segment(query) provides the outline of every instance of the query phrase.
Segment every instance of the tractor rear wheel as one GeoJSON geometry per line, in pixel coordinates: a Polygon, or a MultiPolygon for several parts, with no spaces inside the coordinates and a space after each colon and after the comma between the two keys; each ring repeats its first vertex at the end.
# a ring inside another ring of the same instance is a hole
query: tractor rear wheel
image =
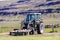
{"type": "Polygon", "coordinates": [[[41,35],[44,31],[44,27],[42,23],[40,26],[40,33],[41,35]]]}

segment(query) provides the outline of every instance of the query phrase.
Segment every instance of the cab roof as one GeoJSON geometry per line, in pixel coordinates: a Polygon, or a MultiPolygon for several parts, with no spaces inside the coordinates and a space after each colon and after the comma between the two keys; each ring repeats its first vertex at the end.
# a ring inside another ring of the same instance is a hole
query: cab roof
{"type": "Polygon", "coordinates": [[[28,13],[31,14],[42,14],[40,13],[28,13]]]}

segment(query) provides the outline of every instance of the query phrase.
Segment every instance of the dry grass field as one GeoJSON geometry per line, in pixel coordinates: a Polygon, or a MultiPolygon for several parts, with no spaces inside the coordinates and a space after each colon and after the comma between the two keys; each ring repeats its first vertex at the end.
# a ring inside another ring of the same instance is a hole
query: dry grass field
{"type": "Polygon", "coordinates": [[[8,36],[0,37],[0,40],[60,40],[60,36],[49,36],[37,35],[34,35],[30,36],[8,36]]]}
{"type": "MultiPolygon", "coordinates": [[[[9,17],[5,16],[0,16],[0,19],[3,19],[7,21],[0,22],[0,40],[60,40],[60,28],[55,28],[54,30],[58,32],[50,33],[52,30],[52,28],[44,29],[44,34],[38,35],[33,35],[21,36],[12,36],[4,35],[2,34],[8,32],[8,33],[14,29],[15,28],[20,28],[21,24],[20,24],[23,19],[24,21],[25,15],[19,15],[15,16],[7,16],[9,17]]],[[[42,15],[42,18],[44,22],[44,25],[50,24],[49,25],[55,24],[59,24],[60,26],[60,20],[58,19],[60,19],[58,15],[57,17],[59,18],[53,17],[51,15],[51,17],[47,15],[42,15]]],[[[49,13],[49,15],[50,15],[50,14],[49,13]]]]}
{"type": "MultiPolygon", "coordinates": [[[[0,21],[0,33],[6,32],[10,32],[11,31],[15,28],[20,28],[21,27],[21,23],[26,17],[26,15],[18,15],[14,16],[0,16],[0,19],[6,20],[4,21],[0,21]]],[[[44,22],[44,25],[47,25],[58,24],[60,25],[60,16],[59,18],[60,14],[55,14],[57,15],[53,14],[48,14],[46,15],[42,15],[42,18],[44,22]]],[[[46,32],[48,29],[45,31],[46,32]]],[[[51,31],[51,28],[50,29],[51,31]]],[[[58,30],[59,30],[59,29],[58,28],[58,30]]],[[[48,32],[49,32],[49,31],[48,30],[48,32]]]]}

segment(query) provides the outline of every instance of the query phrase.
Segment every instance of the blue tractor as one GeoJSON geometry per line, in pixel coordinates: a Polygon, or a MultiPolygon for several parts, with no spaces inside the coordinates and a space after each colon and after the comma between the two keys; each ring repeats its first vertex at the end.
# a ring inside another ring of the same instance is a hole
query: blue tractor
{"type": "Polygon", "coordinates": [[[25,14],[27,15],[25,19],[21,22],[21,28],[19,29],[14,29],[14,31],[10,32],[10,35],[16,35],[27,34],[28,31],[29,33],[29,29],[30,30],[31,33],[31,31],[34,32],[31,30],[30,29],[31,28],[33,28],[33,30],[38,30],[36,29],[40,30],[40,34],[44,33],[43,32],[43,24],[41,22],[41,25],[39,24],[41,27],[37,28],[38,26],[36,25],[40,22],[41,18],[41,13],[28,13],[30,14],[25,14]],[[31,27],[31,26],[32,26],[33,27],[31,27]]]}
{"type": "MultiPolygon", "coordinates": [[[[41,22],[41,13],[31,13],[27,14],[27,15],[25,19],[21,24],[21,27],[23,27],[23,29],[29,29],[31,23],[33,26],[34,30],[37,30],[37,25],[39,22],[40,20],[41,22]]],[[[42,32],[44,28],[43,27],[39,28],[41,29],[40,32],[40,33],[44,33],[42,32]]],[[[44,24],[40,25],[41,26],[44,26],[42,25],[44,24]]]]}

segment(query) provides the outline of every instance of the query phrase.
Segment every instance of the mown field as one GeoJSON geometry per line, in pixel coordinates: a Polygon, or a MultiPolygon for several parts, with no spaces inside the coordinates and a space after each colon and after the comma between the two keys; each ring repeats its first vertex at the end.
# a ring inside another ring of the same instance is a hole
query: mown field
{"type": "MultiPolygon", "coordinates": [[[[0,23],[0,33],[9,32],[16,28],[20,28],[21,26],[20,22],[15,22],[17,23],[11,22],[7,23],[9,22],[2,22],[4,23],[0,23]]],[[[44,21],[44,25],[49,25],[56,24],[60,24],[60,21],[52,21],[54,22],[50,21],[44,21]]],[[[51,28],[47,28],[43,30],[46,32],[51,32],[52,31],[52,27],[51,28]]],[[[60,32],[60,27],[58,28],[54,28],[56,32],[57,29],[57,32],[60,32]]]]}
{"type": "MultiPolygon", "coordinates": [[[[0,33],[9,32],[13,30],[15,28],[20,28],[21,26],[21,21],[23,21],[25,17],[25,15],[19,15],[15,16],[0,16],[0,20],[1,19],[7,20],[3,22],[0,22],[0,33]]],[[[43,21],[44,21],[44,25],[47,25],[58,24],[60,25],[60,20],[59,15],[55,16],[53,16],[49,14],[50,15],[42,15],[43,21]]],[[[49,29],[45,29],[44,32],[48,32],[52,31],[52,28],[47,28],[49,29]]],[[[60,32],[60,28],[55,29],[57,28],[54,29],[58,31],[56,32],[60,32]]]]}
{"type": "MultiPolygon", "coordinates": [[[[45,28],[44,31],[45,34],[38,35],[37,33],[37,35],[33,35],[21,36],[9,36],[5,35],[1,36],[2,32],[3,33],[9,32],[8,33],[14,29],[15,28],[20,28],[21,26],[20,21],[21,23],[21,20],[25,17],[21,16],[23,17],[18,16],[6,17],[6,19],[5,18],[0,16],[0,20],[2,18],[6,20],[11,20],[10,21],[0,22],[0,34],[1,32],[0,36],[0,40],[60,40],[60,34],[55,34],[56,33],[60,33],[60,28],[54,28],[54,34],[51,35],[50,31],[51,33],[52,29],[53,28],[45,28]],[[18,20],[17,22],[15,21],[18,20]],[[49,33],[49,34],[48,35],[48,33],[49,33]]],[[[60,26],[60,22],[59,19],[56,18],[46,17],[47,16],[43,17],[44,25],[46,25],[59,24],[60,26]],[[56,20],[57,20],[57,21],[56,22],[56,20]]]]}
{"type": "Polygon", "coordinates": [[[29,36],[6,36],[0,37],[0,40],[60,40],[60,36],[49,36],[37,35],[33,35],[29,36]]]}

